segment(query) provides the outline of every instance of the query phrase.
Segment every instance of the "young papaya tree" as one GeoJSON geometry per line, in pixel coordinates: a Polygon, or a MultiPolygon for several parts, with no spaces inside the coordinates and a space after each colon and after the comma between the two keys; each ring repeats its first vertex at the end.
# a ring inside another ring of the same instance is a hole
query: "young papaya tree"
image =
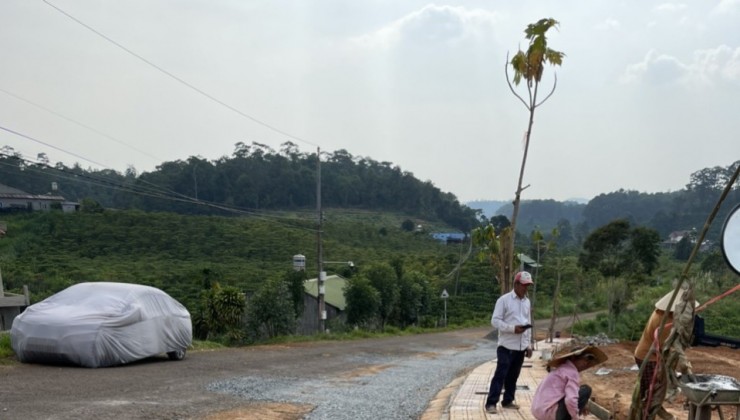
{"type": "MultiPolygon", "coordinates": [[[[552,28],[557,28],[559,24],[557,20],[550,18],[543,18],[533,24],[529,24],[525,30],[525,37],[529,42],[526,50],[519,50],[509,61],[507,56],[507,62],[505,66],[505,73],[508,85],[513,94],[524,104],[529,114],[528,124],[525,139],[524,149],[513,206],[510,230],[516,233],[516,224],[519,211],[521,192],[527,187],[522,187],[524,174],[536,108],[540,106],[551,97],[557,86],[557,78],[556,73],[551,91],[541,101],[539,95],[539,88],[546,65],[561,66],[565,53],[549,48],[546,33],[552,28]],[[515,86],[519,86],[523,81],[526,88],[526,93],[525,97],[516,92],[515,86]],[[510,81],[509,70],[510,65],[513,71],[513,77],[510,81]]],[[[512,288],[514,260],[514,244],[515,234],[512,233],[503,253],[505,258],[502,271],[501,288],[508,291],[512,288]]]]}

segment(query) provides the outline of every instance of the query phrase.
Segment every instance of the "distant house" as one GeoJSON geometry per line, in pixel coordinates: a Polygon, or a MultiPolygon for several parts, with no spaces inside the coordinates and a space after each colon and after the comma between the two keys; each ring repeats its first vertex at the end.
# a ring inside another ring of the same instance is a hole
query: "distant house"
{"type": "Polygon", "coordinates": [[[463,233],[449,232],[437,232],[430,234],[433,238],[441,242],[446,244],[453,243],[462,243],[465,239],[467,235],[463,233]]]}
{"type": "Polygon", "coordinates": [[[35,195],[0,183],[0,211],[48,211],[57,206],[64,212],[74,212],[79,208],[79,203],[70,202],[66,201],[65,198],[59,195],[48,194],[42,195],[35,195]]]}
{"type": "MultiPolygon", "coordinates": [[[[693,248],[696,243],[696,234],[695,230],[681,230],[679,231],[674,231],[670,233],[667,239],[661,242],[661,246],[666,249],[675,249],[679,242],[687,237],[693,248]]],[[[712,247],[712,242],[709,240],[704,240],[699,248],[699,252],[704,252],[708,250],[712,247]]]]}
{"type": "Polygon", "coordinates": [[[523,253],[521,253],[517,255],[524,270],[525,271],[531,272],[533,270],[531,269],[542,267],[542,265],[537,263],[536,261],[527,255],[523,253]]]}
{"type": "Polygon", "coordinates": [[[667,242],[674,245],[681,241],[684,237],[689,236],[689,239],[692,231],[690,230],[683,230],[679,231],[674,231],[669,234],[668,239],[664,242],[667,242]]]}
{"type": "MultiPolygon", "coordinates": [[[[692,230],[681,230],[679,231],[674,231],[669,234],[667,239],[661,242],[661,246],[667,249],[671,249],[675,248],[680,241],[685,237],[691,238],[692,230]]],[[[693,244],[696,241],[692,241],[693,244]]]]}
{"type": "MultiPolygon", "coordinates": [[[[325,292],[324,296],[325,310],[327,314],[325,322],[328,322],[334,319],[346,319],[345,311],[346,305],[344,294],[344,290],[346,283],[346,279],[338,275],[329,275],[324,281],[324,286],[325,292]]],[[[299,334],[312,334],[318,331],[318,290],[317,279],[313,278],[304,282],[304,310],[298,328],[299,334]]]]}

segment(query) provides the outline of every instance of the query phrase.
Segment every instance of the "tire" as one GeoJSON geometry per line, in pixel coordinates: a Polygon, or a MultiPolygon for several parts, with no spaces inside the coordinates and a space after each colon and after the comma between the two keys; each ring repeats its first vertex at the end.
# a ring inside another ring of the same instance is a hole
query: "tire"
{"type": "Polygon", "coordinates": [[[173,360],[178,361],[184,359],[186,353],[186,349],[179,349],[181,350],[171,351],[173,352],[168,352],[167,355],[170,360],[173,360]]]}

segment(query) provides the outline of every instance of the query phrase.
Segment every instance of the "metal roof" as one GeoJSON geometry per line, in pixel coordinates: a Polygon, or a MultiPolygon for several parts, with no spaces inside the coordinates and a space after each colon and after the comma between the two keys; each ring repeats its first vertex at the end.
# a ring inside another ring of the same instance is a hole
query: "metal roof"
{"type": "MultiPolygon", "coordinates": [[[[346,284],[346,279],[337,275],[331,275],[326,277],[324,282],[325,290],[325,302],[343,311],[346,307],[346,303],[343,291],[346,284]]],[[[304,291],[314,297],[318,296],[317,278],[304,281],[304,291]]]]}

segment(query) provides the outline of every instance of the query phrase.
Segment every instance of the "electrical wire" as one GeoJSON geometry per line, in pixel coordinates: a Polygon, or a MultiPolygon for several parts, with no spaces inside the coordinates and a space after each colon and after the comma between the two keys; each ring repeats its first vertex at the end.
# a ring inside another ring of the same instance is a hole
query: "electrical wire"
{"type": "MultiPolygon", "coordinates": [[[[286,218],[278,216],[265,215],[253,210],[247,210],[234,207],[224,206],[220,204],[197,199],[168,189],[149,182],[139,177],[137,181],[152,186],[148,188],[140,185],[115,186],[116,189],[121,189],[124,191],[142,194],[151,197],[184,202],[194,204],[198,204],[231,212],[237,212],[241,214],[247,214],[265,219],[272,218],[276,220],[281,220],[286,218]],[[172,197],[178,195],[179,199],[172,197]]],[[[48,143],[19,132],[0,126],[1,129],[11,133],[54,148],[61,151],[91,162],[96,163],[82,156],[48,144],[48,143]]],[[[71,174],[75,177],[84,177],[92,179],[98,182],[98,186],[109,186],[110,181],[102,178],[98,179],[93,178],[88,175],[76,174],[71,174]]],[[[23,159],[25,162],[39,165],[42,163],[23,159]]],[[[62,169],[43,164],[45,166],[56,170],[63,171],[62,169]]],[[[4,154],[6,157],[11,155],[4,154]]]]}
{"type": "Polygon", "coordinates": [[[252,116],[230,105],[197,87],[154,63],[121,44],[75,17],[47,0],[41,0],[46,4],[70,19],[129,54],[185,86],[218,104],[258,124],[275,132],[304,143],[314,146],[319,147],[318,144],[291,134],[252,116]]]}
{"type": "MultiPolygon", "coordinates": [[[[44,167],[61,173],[60,178],[97,186],[148,197],[190,204],[194,204],[242,215],[246,215],[275,223],[291,228],[300,229],[312,232],[317,230],[285,222],[287,221],[296,221],[296,218],[288,218],[277,216],[268,215],[256,212],[191,198],[186,196],[183,198],[162,193],[156,190],[148,189],[135,185],[127,185],[117,184],[112,181],[84,174],[74,173],[70,173],[67,169],[51,166],[45,163],[35,162],[16,155],[11,155],[4,153],[0,153],[0,156],[10,157],[14,157],[26,163],[44,167]]],[[[45,172],[31,165],[23,167],[23,170],[40,174],[45,172]]],[[[18,167],[6,162],[0,162],[0,165],[16,168],[18,167]]]]}
{"type": "Polygon", "coordinates": [[[2,130],[10,133],[27,139],[51,148],[78,158],[94,164],[104,168],[106,167],[106,165],[89,159],[75,153],[71,152],[65,150],[50,144],[13,130],[0,125],[0,130],[2,130]]]}
{"type": "Polygon", "coordinates": [[[86,129],[120,144],[160,162],[164,161],[164,160],[145,151],[137,148],[125,142],[103,132],[95,128],[85,124],[39,104],[22,97],[14,93],[0,87],[0,91],[16,99],[36,107],[56,116],[86,129]]]}

